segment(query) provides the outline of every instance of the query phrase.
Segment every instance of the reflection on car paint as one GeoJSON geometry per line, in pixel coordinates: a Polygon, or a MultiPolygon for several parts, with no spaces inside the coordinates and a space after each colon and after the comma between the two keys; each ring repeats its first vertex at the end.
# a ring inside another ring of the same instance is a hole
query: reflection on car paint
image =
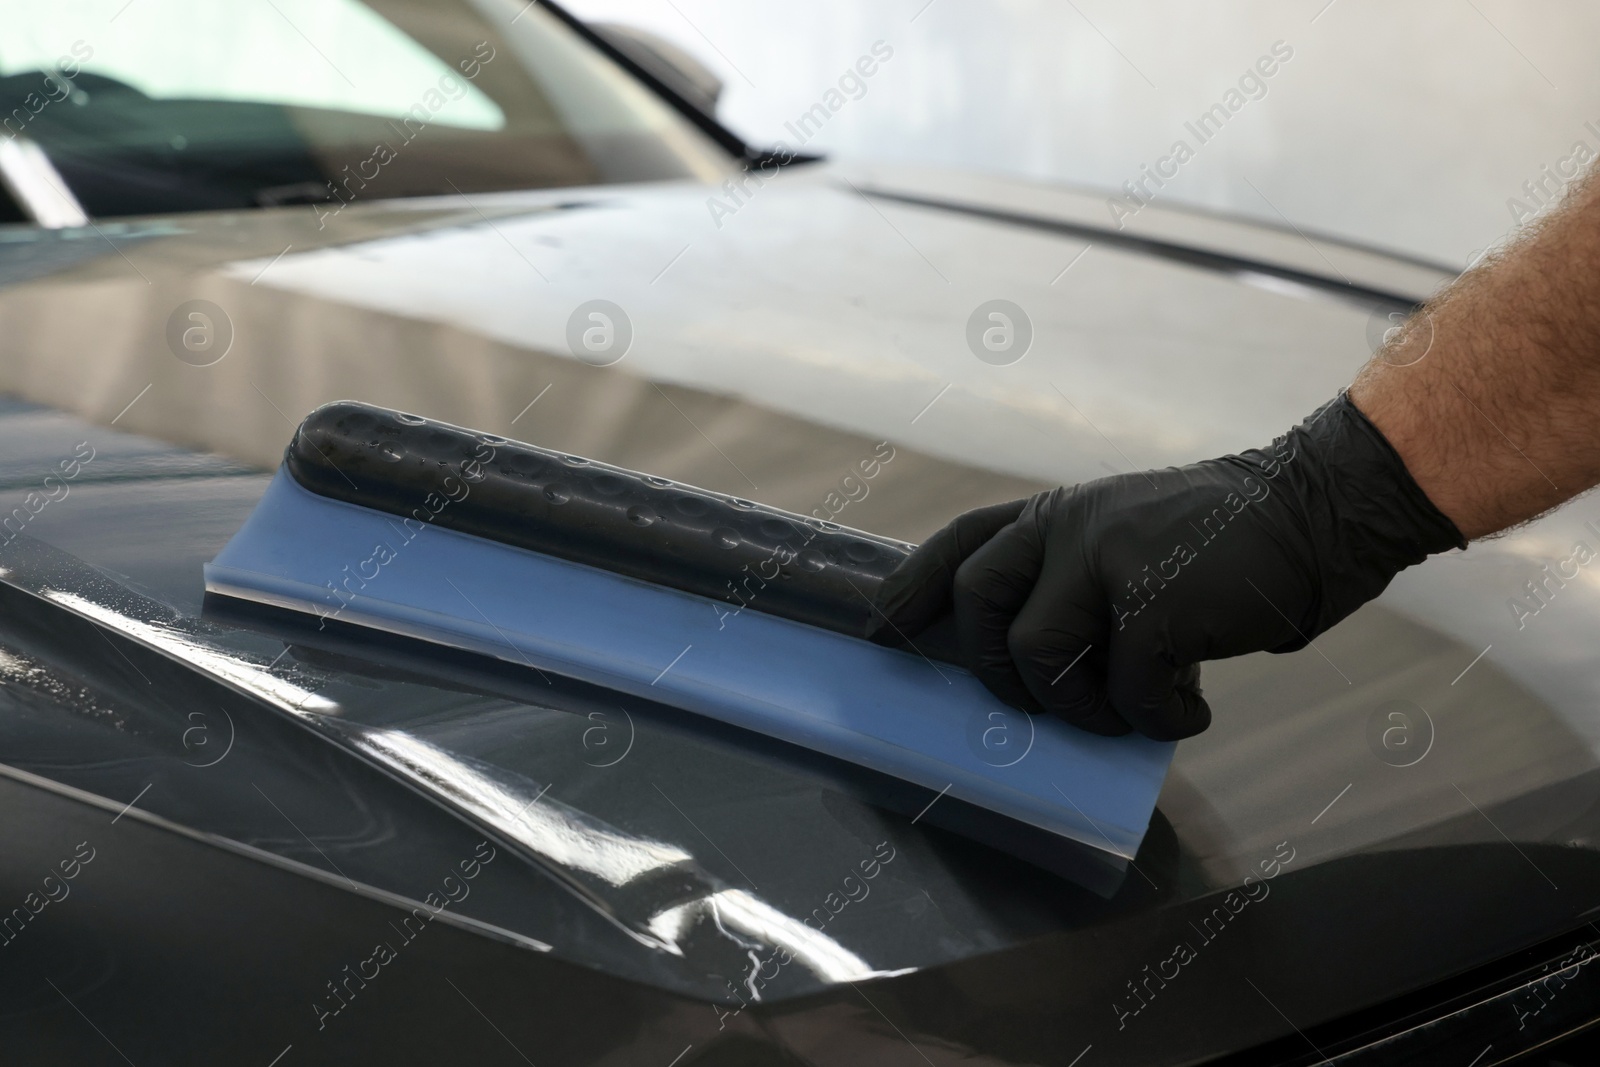
{"type": "Polygon", "coordinates": [[[337,704],[290,681],[277,677],[261,666],[248,663],[236,656],[204,645],[192,635],[182,633],[174,628],[135,619],[77,594],[46,589],[42,594],[48,599],[145,644],[170,654],[284,710],[299,715],[311,714],[330,715],[339,713],[337,704]]]}
{"type": "Polygon", "coordinates": [[[531,782],[477,760],[460,757],[403,730],[371,728],[339,719],[339,704],[206,641],[199,635],[133,617],[74,593],[44,589],[46,598],[230,683],[299,718],[410,783],[498,831],[555,874],[581,899],[644,945],[683,958],[691,948],[690,933],[705,923],[738,946],[750,961],[746,987],[759,999],[755,977],[764,957],[781,952],[826,982],[847,982],[912,972],[915,967],[879,971],[826,935],[745,890],[726,886],[699,866],[690,854],[672,845],[624,833],[533,788],[531,782]]]}

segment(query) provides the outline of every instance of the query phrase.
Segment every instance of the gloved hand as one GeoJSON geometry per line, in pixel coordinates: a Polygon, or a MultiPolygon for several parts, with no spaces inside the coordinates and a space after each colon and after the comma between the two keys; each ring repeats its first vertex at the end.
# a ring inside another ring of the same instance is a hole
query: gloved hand
{"type": "Polygon", "coordinates": [[[1381,432],[1342,394],[1270,447],[1183,467],[1109,477],[966,513],[927,540],[881,585],[869,640],[903,648],[952,611],[960,661],[1003,701],[1028,712],[1055,712],[1088,731],[1103,734],[1138,732],[1163,741],[1192,736],[1207,728],[1212,714],[1198,687],[1199,662],[1263,650],[1296,651],[1382,591],[1396,573],[1435,552],[1466,545],[1456,525],[1429,501],[1381,432]]]}

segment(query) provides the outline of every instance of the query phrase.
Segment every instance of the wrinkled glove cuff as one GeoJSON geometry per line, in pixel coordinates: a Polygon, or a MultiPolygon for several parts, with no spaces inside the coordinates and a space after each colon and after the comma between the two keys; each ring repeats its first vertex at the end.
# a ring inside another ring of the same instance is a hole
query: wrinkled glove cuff
{"type": "Polygon", "coordinates": [[[1436,507],[1413,478],[1396,449],[1344,392],[1275,442],[1269,451],[1251,451],[1243,457],[1265,470],[1298,501],[1304,534],[1313,545],[1318,595],[1299,626],[1304,640],[1273,651],[1289,651],[1302,646],[1381,593],[1398,572],[1438,552],[1466,547],[1467,542],[1453,521],[1436,507]]]}

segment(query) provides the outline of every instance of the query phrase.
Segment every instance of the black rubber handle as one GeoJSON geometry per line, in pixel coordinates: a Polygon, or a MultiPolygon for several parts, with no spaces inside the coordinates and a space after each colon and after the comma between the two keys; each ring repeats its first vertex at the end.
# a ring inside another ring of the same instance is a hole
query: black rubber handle
{"type": "Polygon", "coordinates": [[[302,486],[320,495],[387,512],[409,523],[433,524],[700,595],[741,610],[748,608],[855,636],[863,634],[879,584],[908,554],[912,546],[816,519],[519,442],[357,402],[343,401],[323,406],[305,417],[286,453],[286,468],[302,486]]]}

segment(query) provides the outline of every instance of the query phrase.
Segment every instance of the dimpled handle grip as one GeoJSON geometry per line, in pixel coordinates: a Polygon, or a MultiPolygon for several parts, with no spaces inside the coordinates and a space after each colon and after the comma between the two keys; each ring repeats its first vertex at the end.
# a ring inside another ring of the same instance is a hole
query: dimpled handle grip
{"type": "Polygon", "coordinates": [[[749,608],[853,636],[863,635],[880,582],[910,553],[910,545],[740,499],[400,412],[349,400],[321,406],[305,418],[287,450],[285,466],[296,481],[313,493],[396,515],[412,531],[431,524],[640,579],[722,602],[719,613],[749,608]]]}

